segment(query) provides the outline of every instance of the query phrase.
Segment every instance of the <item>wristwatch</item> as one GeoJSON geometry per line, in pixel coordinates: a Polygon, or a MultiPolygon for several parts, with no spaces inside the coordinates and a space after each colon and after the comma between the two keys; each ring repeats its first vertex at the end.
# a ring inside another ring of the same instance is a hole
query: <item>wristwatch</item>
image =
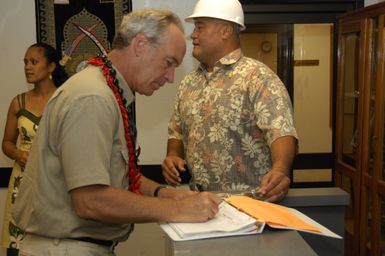
{"type": "Polygon", "coordinates": [[[160,190],[166,188],[167,188],[167,186],[161,185],[159,185],[154,191],[153,195],[154,197],[158,197],[159,193],[160,190]]]}

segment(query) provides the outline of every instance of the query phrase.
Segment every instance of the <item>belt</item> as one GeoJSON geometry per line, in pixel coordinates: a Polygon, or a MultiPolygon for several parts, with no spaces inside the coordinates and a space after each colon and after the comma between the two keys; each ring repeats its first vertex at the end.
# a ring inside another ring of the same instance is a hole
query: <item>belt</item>
{"type": "Polygon", "coordinates": [[[68,239],[81,241],[95,244],[104,246],[108,246],[110,247],[115,244],[113,240],[104,240],[98,239],[87,237],[79,237],[77,238],[68,238],[68,239]]]}

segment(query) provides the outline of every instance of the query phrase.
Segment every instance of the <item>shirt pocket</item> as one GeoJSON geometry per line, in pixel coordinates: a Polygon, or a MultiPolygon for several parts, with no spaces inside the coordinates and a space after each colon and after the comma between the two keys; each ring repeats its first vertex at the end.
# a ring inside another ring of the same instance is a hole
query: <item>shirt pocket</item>
{"type": "Polygon", "coordinates": [[[115,149],[112,157],[111,160],[110,167],[111,165],[111,175],[110,177],[111,181],[111,185],[114,187],[125,188],[128,186],[127,177],[127,173],[129,161],[129,155],[128,148],[123,145],[121,145],[115,149]]]}

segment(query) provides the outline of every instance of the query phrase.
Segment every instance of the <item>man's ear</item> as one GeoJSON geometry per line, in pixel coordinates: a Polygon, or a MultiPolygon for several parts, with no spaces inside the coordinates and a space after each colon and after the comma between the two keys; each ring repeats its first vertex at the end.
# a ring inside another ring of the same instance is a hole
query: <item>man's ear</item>
{"type": "Polygon", "coordinates": [[[233,34],[234,32],[234,28],[229,24],[224,24],[221,29],[222,39],[226,40],[226,39],[230,38],[233,34]]]}
{"type": "Polygon", "coordinates": [[[132,44],[134,48],[135,52],[135,53],[137,56],[141,56],[146,49],[146,47],[148,44],[149,43],[147,37],[143,36],[145,35],[141,33],[142,34],[138,34],[132,41],[132,44]]]}

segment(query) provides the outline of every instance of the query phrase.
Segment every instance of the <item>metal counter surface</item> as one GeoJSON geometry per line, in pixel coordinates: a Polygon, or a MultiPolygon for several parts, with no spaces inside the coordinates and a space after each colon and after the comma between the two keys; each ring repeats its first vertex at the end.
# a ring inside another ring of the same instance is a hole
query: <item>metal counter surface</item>
{"type": "MultiPolygon", "coordinates": [[[[171,240],[166,236],[166,255],[179,256],[183,256],[192,255],[197,256],[204,255],[217,256],[237,255],[241,256],[256,255],[261,256],[278,255],[291,255],[295,256],[300,255],[344,255],[344,241],[342,240],[293,231],[285,231],[279,230],[275,231],[265,228],[264,233],[257,235],[210,239],[193,241],[175,242],[171,240]]],[[[344,224],[344,208],[349,202],[349,195],[344,191],[339,188],[306,188],[304,189],[290,189],[286,198],[279,203],[285,206],[295,208],[299,210],[341,236],[343,236],[344,224]]]]}
{"type": "Polygon", "coordinates": [[[282,230],[274,231],[266,229],[262,234],[221,238],[187,241],[174,242],[166,236],[166,255],[175,256],[236,256],[256,256],[299,256],[304,255],[308,256],[317,255],[299,234],[295,231],[290,231],[282,230]]]}

